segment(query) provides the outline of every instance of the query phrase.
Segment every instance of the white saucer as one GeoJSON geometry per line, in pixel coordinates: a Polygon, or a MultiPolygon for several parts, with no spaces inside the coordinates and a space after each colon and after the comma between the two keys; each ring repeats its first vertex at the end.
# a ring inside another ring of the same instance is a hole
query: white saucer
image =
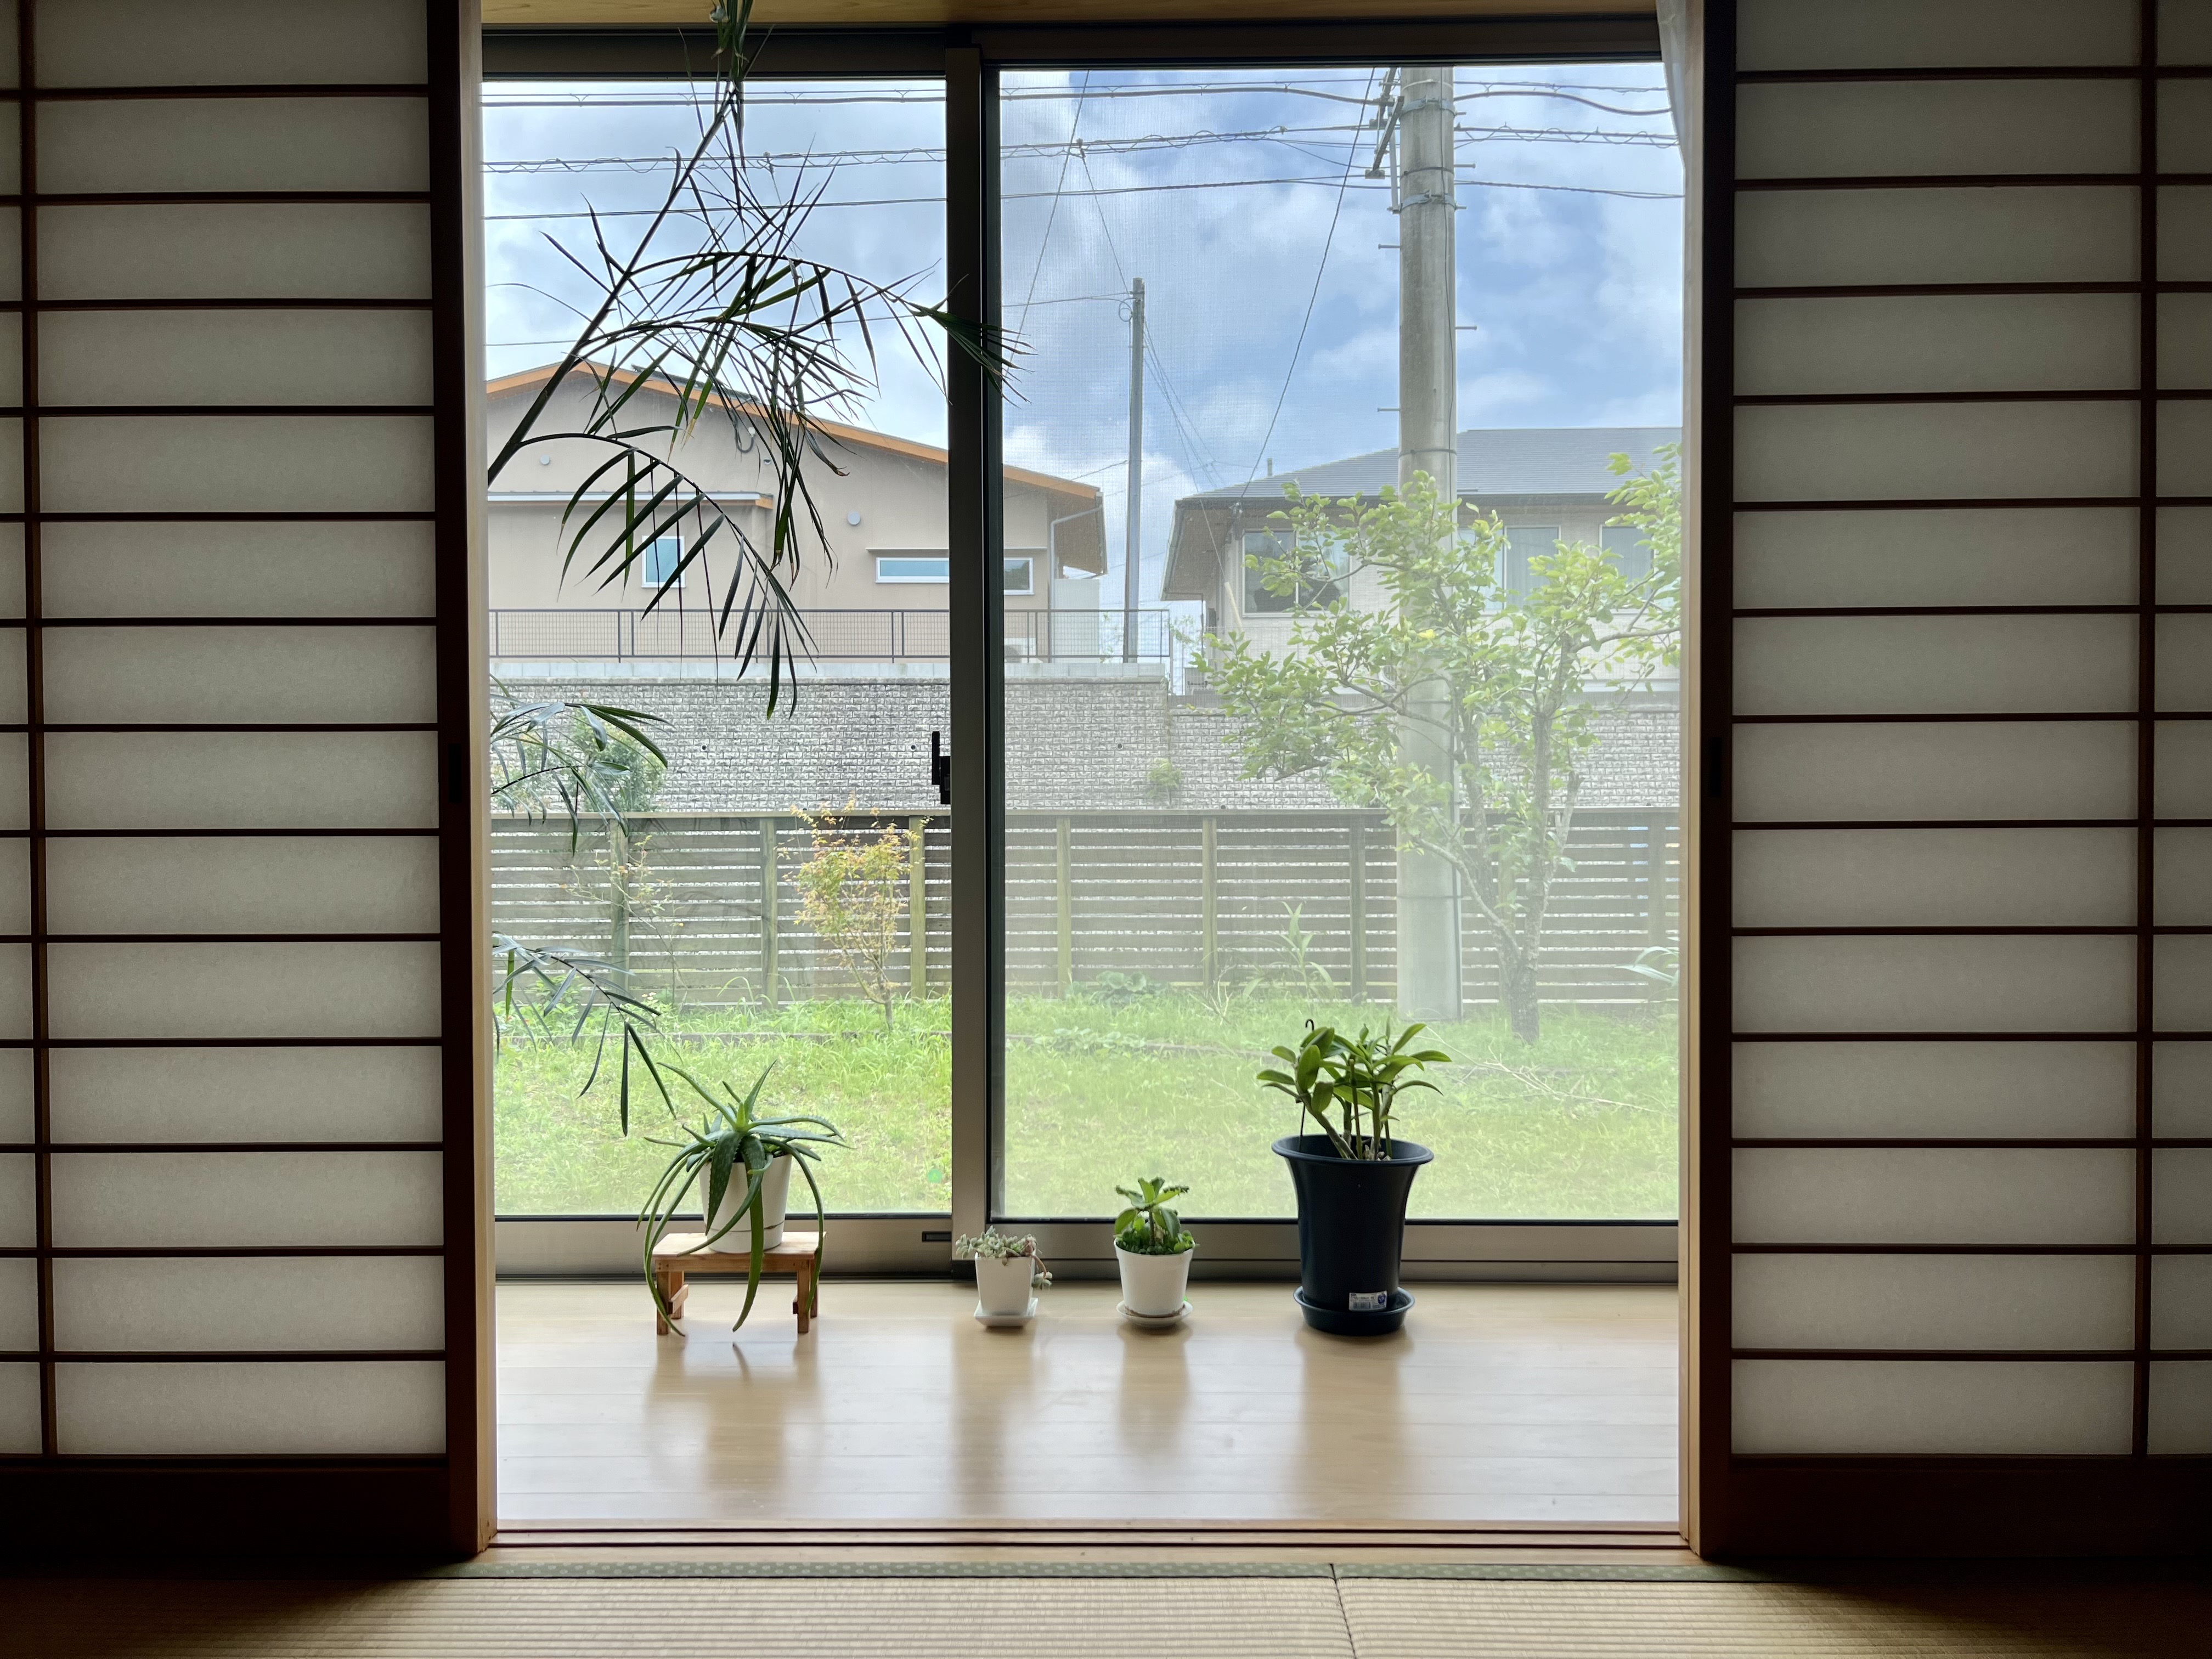
{"type": "Polygon", "coordinates": [[[1158,1329],[1171,1328],[1182,1323],[1189,1314],[1190,1304],[1186,1299],[1176,1312],[1166,1316],[1140,1315],[1129,1310],[1125,1304],[1117,1304],[1117,1311],[1125,1321],[1141,1328],[1158,1329]]]}
{"type": "Polygon", "coordinates": [[[984,1311],[979,1301],[972,1316],[980,1323],[991,1328],[1017,1328],[1026,1325],[1035,1317],[1039,1299],[1032,1294],[1025,1311],[1019,1314],[994,1314],[984,1311]]]}

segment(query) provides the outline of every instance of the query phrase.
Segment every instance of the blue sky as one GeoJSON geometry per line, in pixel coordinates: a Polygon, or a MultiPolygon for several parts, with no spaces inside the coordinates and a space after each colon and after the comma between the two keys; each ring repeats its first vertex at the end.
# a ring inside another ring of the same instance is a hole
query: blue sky
{"type": "MultiPolygon", "coordinates": [[[[1100,485],[1117,562],[1127,488],[1127,279],[1143,276],[1148,300],[1144,590],[1156,595],[1171,501],[1193,489],[1395,444],[1397,259],[1388,187],[1365,177],[1379,70],[1323,70],[1009,74],[1003,86],[1003,287],[1007,322],[1027,346],[1006,422],[1008,459],[1100,485]]],[[[1656,64],[1459,69],[1459,270],[1461,426],[1674,425],[1680,410],[1681,175],[1656,64]]],[[[571,217],[586,202],[618,215],[653,203],[696,118],[671,86],[543,88],[494,88],[486,122],[489,342],[495,374],[555,358],[580,287],[545,237],[581,246],[590,227],[571,217]]],[[[942,295],[942,103],[928,84],[762,86],[747,113],[746,146],[781,181],[822,187],[801,245],[812,255],[877,278],[912,276],[921,296],[942,295]]],[[[890,360],[860,422],[927,441],[943,441],[942,396],[918,364],[890,360]]]]}

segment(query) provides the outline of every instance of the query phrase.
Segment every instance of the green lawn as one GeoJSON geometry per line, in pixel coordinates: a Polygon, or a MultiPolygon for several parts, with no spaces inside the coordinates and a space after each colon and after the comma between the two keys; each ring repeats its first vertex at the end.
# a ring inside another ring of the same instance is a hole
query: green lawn
{"type": "MultiPolygon", "coordinates": [[[[1161,992],[1122,1000],[1017,998],[1008,1005],[1006,1202],[1012,1215],[1100,1215],[1115,1206],[1112,1187],[1138,1174],[1161,1174],[1191,1185],[1190,1215],[1287,1215],[1291,1188],[1268,1143],[1294,1128],[1288,1103],[1252,1080],[1267,1048],[1295,1033],[1309,1012],[1352,1024],[1385,1012],[1243,997],[1217,1006],[1192,995],[1161,992]]],[[[1676,1037],[1669,1008],[1648,1016],[1547,1010],[1542,1042],[1524,1046],[1492,1018],[1442,1026],[1436,1036],[1455,1063],[1432,1072],[1439,1092],[1411,1096],[1401,1106],[1400,1129],[1438,1153],[1414,1186],[1413,1212],[1425,1217],[1671,1218],[1676,1207],[1676,1037]]],[[[878,1012],[861,1002],[818,1001],[778,1009],[686,1010],[670,1048],[697,1073],[747,1083],[774,1060],[767,1101],[837,1121],[853,1146],[825,1157],[822,1174],[832,1208],[858,1212],[945,1209],[949,1148],[947,1006],[942,1000],[900,1006],[898,1031],[886,1037],[878,1012]]],[[[591,1055],[574,1048],[518,1043],[499,1054],[496,1094],[497,1202],[501,1213],[632,1213],[666,1154],[646,1138],[666,1132],[658,1101],[638,1110],[630,1139],[619,1136],[613,1090],[605,1078],[580,1098],[591,1055]]]]}

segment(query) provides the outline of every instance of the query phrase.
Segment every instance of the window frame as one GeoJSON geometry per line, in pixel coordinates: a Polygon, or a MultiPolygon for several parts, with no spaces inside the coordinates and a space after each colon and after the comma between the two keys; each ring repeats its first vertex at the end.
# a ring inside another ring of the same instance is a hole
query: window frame
{"type": "MultiPolygon", "coordinates": [[[[1100,1219],[1013,1217],[1002,1207],[1004,1064],[1004,658],[1002,388],[963,354],[947,359],[947,512],[949,553],[951,780],[954,799],[980,805],[952,818],[953,886],[969,896],[953,913],[951,1215],[839,1216],[830,1256],[838,1271],[943,1271],[952,1235],[1009,1222],[1036,1233],[1058,1272],[1110,1279],[1115,1270],[1109,1223],[1100,1219]]],[[[1016,69],[1245,67],[1387,62],[1659,64],[1659,31],[1650,15],[1327,21],[1040,24],[907,29],[780,27],[760,40],[751,73],[762,79],[943,78],[947,162],[946,286],[952,312],[975,325],[1000,325],[998,76],[1016,69]]],[[[1667,1280],[1676,1277],[1678,1220],[1557,1220],[1409,1221],[1406,1231],[1406,1278],[1667,1280]]],[[[518,24],[484,31],[486,79],[502,81],[684,78],[712,57],[712,32],[664,26],[561,31],[518,24]]],[[[501,1218],[501,1257],[523,1273],[560,1274],[629,1267],[634,1227],[627,1218],[501,1218]]],[[[1295,1222],[1207,1217],[1207,1273],[1249,1277],[1295,1270],[1295,1222]]]]}
{"type": "Polygon", "coordinates": [[[922,550],[870,550],[874,574],[873,580],[877,586],[945,586],[951,580],[951,558],[950,551],[938,552],[922,550]],[[884,574],[886,565],[899,562],[922,563],[933,561],[942,563],[945,568],[940,574],[931,575],[913,574],[890,575],[884,574]]]}

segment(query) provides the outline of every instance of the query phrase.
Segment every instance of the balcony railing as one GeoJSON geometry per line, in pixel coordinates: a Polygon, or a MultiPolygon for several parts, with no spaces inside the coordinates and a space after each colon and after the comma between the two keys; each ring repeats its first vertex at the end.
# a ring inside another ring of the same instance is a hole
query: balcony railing
{"type": "MultiPolygon", "coordinates": [[[[507,660],[708,660],[729,654],[730,642],[716,634],[714,613],[704,609],[499,609],[490,611],[490,655],[507,660]]],[[[949,659],[949,612],[943,610],[806,609],[801,611],[817,661],[853,663],[944,662],[949,659]]],[[[1006,611],[1006,649],[1009,662],[1102,663],[1123,661],[1124,612],[1017,609],[1006,611]]],[[[1135,661],[1176,663],[1183,655],[1170,610],[1144,609],[1135,613],[1135,661]]]]}

